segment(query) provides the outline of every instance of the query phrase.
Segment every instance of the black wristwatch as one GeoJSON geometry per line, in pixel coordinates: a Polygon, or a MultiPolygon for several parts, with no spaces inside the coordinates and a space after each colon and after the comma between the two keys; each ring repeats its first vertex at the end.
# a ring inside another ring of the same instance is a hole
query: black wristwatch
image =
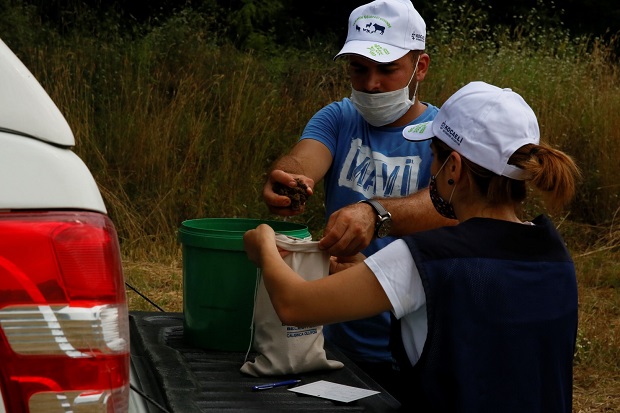
{"type": "Polygon", "coordinates": [[[392,222],[391,215],[380,202],[374,199],[367,199],[359,201],[359,203],[366,203],[370,205],[374,209],[377,214],[377,217],[375,227],[375,232],[374,234],[376,238],[382,238],[386,237],[390,233],[392,226],[392,222]]]}

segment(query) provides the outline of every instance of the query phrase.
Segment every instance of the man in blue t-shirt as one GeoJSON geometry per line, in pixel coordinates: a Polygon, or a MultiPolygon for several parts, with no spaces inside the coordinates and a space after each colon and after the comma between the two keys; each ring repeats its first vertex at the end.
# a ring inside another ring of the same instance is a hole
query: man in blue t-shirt
{"type": "MultiPolygon", "coordinates": [[[[324,180],[327,225],[319,245],[333,256],[331,273],[347,264],[347,257],[361,251],[367,256],[379,250],[401,235],[456,223],[440,216],[433,207],[426,189],[430,178],[431,151],[429,142],[413,144],[402,139],[403,127],[433,120],[438,110],[436,106],[418,100],[417,91],[429,68],[430,59],[425,50],[426,24],[409,0],[378,0],[358,7],[350,14],[346,44],[334,58],[347,57],[349,62],[349,74],[352,87],[351,97],[330,104],[318,111],[307,124],[299,141],[293,149],[274,163],[263,191],[264,200],[273,213],[288,216],[303,213],[303,206],[292,210],[289,197],[275,194],[273,186],[277,183],[292,187],[297,186],[295,178],[307,185],[309,196],[316,182],[324,180]]],[[[324,333],[327,338],[389,391],[393,381],[392,358],[389,347],[390,317],[388,312],[368,319],[325,326],[324,333]]]]}

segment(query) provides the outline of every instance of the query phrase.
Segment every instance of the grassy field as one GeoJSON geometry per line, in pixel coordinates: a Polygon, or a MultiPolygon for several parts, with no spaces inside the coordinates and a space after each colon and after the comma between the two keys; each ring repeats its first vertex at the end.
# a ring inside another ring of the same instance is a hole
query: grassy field
{"type": "MultiPolygon", "coordinates": [[[[205,217],[234,217],[271,218],[260,196],[265,171],[271,162],[295,143],[307,121],[322,105],[349,95],[350,88],[343,63],[330,61],[338,45],[314,44],[310,50],[280,50],[276,53],[249,53],[215,42],[206,17],[182,13],[141,36],[129,38],[80,36],[61,41],[52,36],[29,44],[8,41],[65,113],[77,139],[76,150],[93,172],[120,236],[127,282],[167,311],[182,311],[182,258],[176,232],[182,220],[205,217]]],[[[562,30],[539,27],[539,15],[525,16],[518,30],[487,27],[482,13],[440,2],[446,11],[429,29],[428,51],[431,57],[431,70],[420,90],[421,99],[440,106],[446,98],[469,81],[481,80],[517,91],[531,104],[539,119],[543,139],[574,156],[584,173],[575,202],[564,213],[553,218],[567,242],[577,264],[580,299],[580,323],[575,365],[575,412],[620,412],[620,183],[620,80],[615,39],[574,38],[562,30]]],[[[305,215],[296,219],[319,237],[323,222],[320,186],[305,215]]],[[[131,289],[127,292],[131,309],[155,309],[131,289]]],[[[542,212],[535,199],[524,206],[528,217],[542,212]]]]}
{"type": "Polygon", "coordinates": [[[579,325],[574,374],[574,412],[620,412],[620,241],[620,233],[617,227],[595,227],[571,224],[565,228],[559,226],[572,250],[577,270],[579,293],[579,325]],[[590,236],[597,240],[586,246],[582,242],[590,236]]]}

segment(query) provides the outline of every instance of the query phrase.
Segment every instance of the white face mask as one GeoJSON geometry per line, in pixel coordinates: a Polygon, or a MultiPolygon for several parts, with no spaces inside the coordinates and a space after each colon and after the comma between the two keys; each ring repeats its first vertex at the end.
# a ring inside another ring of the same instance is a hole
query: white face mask
{"type": "Polygon", "coordinates": [[[412,99],[409,99],[409,86],[416,72],[420,58],[419,56],[415,66],[414,71],[408,83],[404,88],[390,92],[376,93],[367,93],[358,91],[352,88],[351,99],[352,103],[365,120],[373,126],[378,127],[390,124],[404,115],[414,103],[417,92],[418,82],[416,82],[415,90],[412,99]]]}

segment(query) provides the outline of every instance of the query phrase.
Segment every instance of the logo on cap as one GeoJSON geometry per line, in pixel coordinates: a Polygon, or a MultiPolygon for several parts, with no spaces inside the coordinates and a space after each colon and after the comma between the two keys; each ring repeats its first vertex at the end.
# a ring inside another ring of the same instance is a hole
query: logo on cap
{"type": "Polygon", "coordinates": [[[451,138],[453,142],[460,146],[461,143],[463,139],[462,137],[447,125],[445,121],[440,125],[440,130],[451,138]]]}
{"type": "Polygon", "coordinates": [[[422,42],[425,42],[425,35],[420,33],[412,33],[411,37],[413,41],[414,40],[422,42]]]}
{"type": "Polygon", "coordinates": [[[372,34],[377,33],[384,36],[386,28],[391,28],[392,26],[388,21],[383,18],[379,16],[373,15],[362,15],[356,19],[354,23],[356,31],[360,32],[360,30],[367,33],[372,34]],[[384,24],[380,24],[371,21],[366,24],[359,25],[358,22],[364,19],[375,19],[379,20],[384,24]]]}
{"type": "Polygon", "coordinates": [[[374,44],[374,45],[368,48],[370,54],[373,56],[389,55],[390,53],[388,49],[377,44],[374,44]]]}

